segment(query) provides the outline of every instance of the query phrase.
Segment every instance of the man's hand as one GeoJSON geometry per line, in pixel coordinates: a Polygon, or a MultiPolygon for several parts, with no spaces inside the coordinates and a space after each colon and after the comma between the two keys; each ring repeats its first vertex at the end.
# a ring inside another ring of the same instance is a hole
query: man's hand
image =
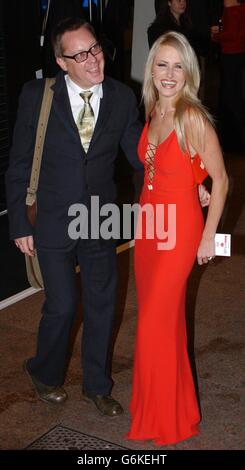
{"type": "Polygon", "coordinates": [[[34,245],[33,236],[31,235],[29,236],[18,238],[14,240],[15,244],[21,251],[21,252],[30,256],[34,256],[34,245]]]}
{"type": "Polygon", "coordinates": [[[209,205],[210,201],[210,195],[205,186],[201,184],[199,185],[198,186],[198,190],[200,203],[202,207],[205,207],[209,205]]]}

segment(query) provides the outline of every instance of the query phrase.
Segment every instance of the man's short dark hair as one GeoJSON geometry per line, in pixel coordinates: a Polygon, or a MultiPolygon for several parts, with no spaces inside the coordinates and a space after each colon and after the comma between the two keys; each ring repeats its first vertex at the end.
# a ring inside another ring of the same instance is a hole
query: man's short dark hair
{"type": "Polygon", "coordinates": [[[64,19],[57,24],[54,28],[52,32],[51,39],[55,57],[62,57],[63,53],[62,46],[62,37],[66,32],[71,31],[75,31],[83,27],[89,31],[96,39],[96,35],[94,29],[90,23],[84,18],[73,18],[69,17],[69,18],[64,19]]]}

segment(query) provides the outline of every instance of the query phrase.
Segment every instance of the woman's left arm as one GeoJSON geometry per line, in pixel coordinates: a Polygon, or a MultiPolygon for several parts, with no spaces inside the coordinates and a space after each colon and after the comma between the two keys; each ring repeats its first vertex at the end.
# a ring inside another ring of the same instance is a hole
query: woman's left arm
{"type": "Polygon", "coordinates": [[[197,253],[197,260],[200,265],[208,263],[208,258],[215,256],[215,245],[214,238],[223,210],[228,189],[228,179],[220,146],[216,133],[212,125],[206,121],[205,126],[205,132],[204,143],[202,150],[199,145],[195,145],[196,149],[200,156],[212,180],[212,187],[209,208],[200,244],[197,253]]]}

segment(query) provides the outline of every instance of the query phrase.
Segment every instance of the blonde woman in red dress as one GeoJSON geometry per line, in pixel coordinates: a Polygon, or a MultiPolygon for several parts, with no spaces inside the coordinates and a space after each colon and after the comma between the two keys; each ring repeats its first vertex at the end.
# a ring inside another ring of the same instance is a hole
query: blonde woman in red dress
{"type": "Polygon", "coordinates": [[[215,256],[214,237],[224,206],[228,185],[228,180],[219,143],[210,116],[200,102],[197,96],[200,80],[198,64],[195,54],[187,40],[182,34],[175,32],[168,32],[157,40],[150,51],[146,65],[143,92],[146,115],[146,123],[138,146],[139,156],[145,167],[145,179],[140,201],[141,206],[149,202],[155,209],[157,204],[163,204],[166,209],[170,203],[176,207],[176,242],[168,249],[159,249],[159,239],[156,232],[153,238],[148,239],[143,227],[142,238],[136,239],[135,254],[135,267],[138,303],[138,322],[136,340],[132,395],[130,408],[132,416],[131,428],[126,437],[133,440],[153,440],[156,445],[164,445],[173,444],[191,437],[199,432],[200,415],[187,350],[185,307],[186,284],[196,258],[200,265],[207,263],[215,256]],[[212,189],[207,218],[204,224],[192,162],[198,155],[212,179],[212,189]]]}

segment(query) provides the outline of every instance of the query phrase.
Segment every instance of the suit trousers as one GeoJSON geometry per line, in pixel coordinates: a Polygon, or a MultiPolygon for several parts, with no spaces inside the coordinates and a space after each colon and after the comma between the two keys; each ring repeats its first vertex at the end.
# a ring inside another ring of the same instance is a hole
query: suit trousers
{"type": "Polygon", "coordinates": [[[83,391],[89,395],[100,394],[104,395],[110,393],[112,382],[110,375],[110,360],[109,356],[115,311],[117,277],[116,254],[114,242],[101,240],[81,240],[69,251],[37,250],[44,283],[46,300],[43,306],[42,315],[39,327],[36,356],[28,360],[28,368],[33,375],[46,385],[56,386],[63,385],[69,344],[71,329],[76,315],[78,298],[75,269],[77,260],[80,266],[80,272],[82,284],[83,312],[82,356],[83,378],[83,391]]]}

